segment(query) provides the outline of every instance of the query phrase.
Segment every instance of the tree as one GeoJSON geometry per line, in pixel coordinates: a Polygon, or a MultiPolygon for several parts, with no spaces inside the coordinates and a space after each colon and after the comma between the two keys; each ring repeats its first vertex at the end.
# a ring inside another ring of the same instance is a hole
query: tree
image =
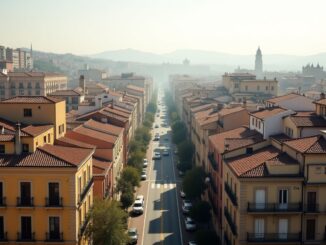
{"type": "Polygon", "coordinates": [[[178,151],[178,155],[180,162],[192,162],[192,160],[194,152],[194,145],[189,141],[182,141],[181,143],[177,145],[178,151]]]}
{"type": "Polygon", "coordinates": [[[133,188],[130,183],[126,186],[130,186],[128,187],[121,193],[120,200],[123,208],[126,209],[132,205],[134,201],[134,193],[133,188]]]}
{"type": "Polygon", "coordinates": [[[93,243],[99,245],[123,245],[127,243],[129,239],[125,231],[127,224],[127,218],[128,216],[126,212],[120,208],[119,202],[112,200],[101,200],[97,199],[94,201],[94,205],[91,210],[90,215],[92,221],[89,226],[86,233],[89,239],[93,239],[93,243]]]}
{"type": "Polygon", "coordinates": [[[183,172],[185,172],[192,168],[192,162],[190,161],[186,162],[180,162],[177,164],[177,168],[183,172]]]}
{"type": "Polygon", "coordinates": [[[196,203],[193,206],[190,211],[190,216],[195,220],[200,223],[207,223],[210,221],[211,215],[211,211],[210,213],[211,208],[210,204],[206,201],[200,201],[196,203]]]}
{"type": "Polygon", "coordinates": [[[118,188],[120,183],[120,186],[124,182],[128,182],[134,187],[139,186],[140,182],[140,174],[137,168],[130,166],[126,166],[128,167],[124,168],[118,181],[117,187],[118,185],[118,188]]]}
{"type": "Polygon", "coordinates": [[[186,195],[189,199],[199,199],[204,191],[206,187],[205,180],[205,174],[202,168],[200,167],[194,167],[194,168],[186,172],[186,174],[184,178],[183,179],[183,189],[186,195]]]}
{"type": "Polygon", "coordinates": [[[143,160],[145,156],[145,153],[142,151],[138,150],[135,152],[131,153],[129,158],[128,161],[128,165],[136,168],[140,171],[142,169],[143,165],[143,160]]]}
{"type": "Polygon", "coordinates": [[[214,232],[216,231],[208,230],[198,230],[195,234],[195,239],[198,244],[199,245],[219,245],[220,243],[217,234],[214,232]]]}
{"type": "Polygon", "coordinates": [[[179,121],[177,121],[172,124],[172,139],[175,144],[178,144],[185,140],[187,136],[187,131],[186,127],[183,122],[179,121]]]}

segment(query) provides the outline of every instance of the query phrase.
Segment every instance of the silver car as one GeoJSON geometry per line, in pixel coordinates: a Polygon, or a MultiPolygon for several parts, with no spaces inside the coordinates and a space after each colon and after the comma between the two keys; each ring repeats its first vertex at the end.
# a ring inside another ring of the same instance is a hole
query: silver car
{"type": "Polygon", "coordinates": [[[138,238],[138,233],[136,228],[130,228],[128,231],[129,240],[129,244],[137,244],[138,238]]]}

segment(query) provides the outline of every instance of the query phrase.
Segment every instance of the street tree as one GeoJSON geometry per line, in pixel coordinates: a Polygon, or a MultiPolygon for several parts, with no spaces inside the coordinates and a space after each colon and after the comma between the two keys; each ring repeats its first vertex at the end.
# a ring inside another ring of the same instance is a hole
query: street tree
{"type": "Polygon", "coordinates": [[[190,170],[186,172],[185,176],[183,179],[183,184],[182,182],[183,189],[186,195],[189,199],[200,199],[200,198],[206,187],[205,180],[205,173],[201,167],[195,167],[190,170]]]}
{"type": "Polygon", "coordinates": [[[191,164],[193,156],[194,152],[194,145],[189,141],[183,141],[177,145],[178,149],[178,155],[180,162],[190,162],[191,164]]]}
{"type": "Polygon", "coordinates": [[[211,215],[211,208],[210,204],[206,201],[198,201],[198,202],[194,204],[190,211],[190,216],[195,220],[200,223],[207,223],[210,221],[211,215]]]}
{"type": "Polygon", "coordinates": [[[125,245],[129,240],[125,230],[127,226],[127,219],[128,215],[125,211],[121,209],[119,202],[112,200],[103,200],[95,199],[93,207],[90,212],[90,217],[92,221],[89,226],[87,230],[86,234],[88,238],[92,239],[94,244],[101,245],[125,245]]]}
{"type": "Polygon", "coordinates": [[[118,186],[118,190],[120,186],[124,186],[124,182],[128,182],[134,187],[138,187],[140,183],[140,174],[137,168],[130,166],[128,166],[124,168],[119,179],[118,178],[117,188],[118,186]]]}
{"type": "Polygon", "coordinates": [[[134,201],[134,189],[130,183],[128,182],[125,183],[124,189],[121,193],[120,200],[121,203],[123,208],[126,209],[132,205],[134,201]]]}
{"type": "Polygon", "coordinates": [[[215,231],[211,230],[207,230],[201,229],[203,230],[198,230],[195,234],[195,238],[198,245],[219,245],[220,243],[217,235],[215,231]]]}

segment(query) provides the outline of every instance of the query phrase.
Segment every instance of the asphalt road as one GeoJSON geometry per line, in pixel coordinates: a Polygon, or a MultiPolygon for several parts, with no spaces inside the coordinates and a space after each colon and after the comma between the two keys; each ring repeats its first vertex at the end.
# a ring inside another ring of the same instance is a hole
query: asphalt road
{"type": "Polygon", "coordinates": [[[161,160],[152,160],[150,168],[148,170],[148,186],[147,205],[145,213],[144,228],[143,245],[157,245],[165,244],[178,245],[183,244],[180,225],[178,193],[177,190],[177,181],[173,159],[173,148],[171,144],[171,128],[166,126],[162,126],[163,122],[169,124],[166,109],[159,105],[158,108],[160,110],[159,117],[155,116],[154,126],[158,124],[159,128],[154,128],[152,135],[154,136],[156,133],[160,133],[160,141],[152,141],[152,151],[157,151],[161,152],[161,160]],[[170,152],[169,156],[162,156],[162,150],[168,147],[170,148],[170,152]]]}
{"type": "MultiPolygon", "coordinates": [[[[160,141],[151,141],[147,153],[148,164],[147,171],[147,180],[142,181],[141,185],[136,194],[142,194],[145,198],[145,202],[144,213],[139,216],[132,216],[129,221],[129,227],[133,227],[137,228],[139,235],[137,244],[146,245],[178,245],[187,244],[187,241],[193,236],[184,230],[184,217],[181,211],[182,201],[179,195],[181,180],[178,176],[175,161],[174,148],[171,139],[171,128],[169,125],[167,108],[162,104],[157,106],[161,113],[156,113],[155,117],[154,128],[152,131],[152,139],[156,133],[160,134],[160,141]],[[153,151],[159,151],[161,154],[161,160],[152,160],[153,151]],[[170,148],[169,156],[162,156],[163,148],[170,148]],[[164,122],[169,126],[162,126],[164,122]],[[157,129],[155,125],[159,126],[157,129]]],[[[158,101],[162,101],[159,96],[158,101]]]]}

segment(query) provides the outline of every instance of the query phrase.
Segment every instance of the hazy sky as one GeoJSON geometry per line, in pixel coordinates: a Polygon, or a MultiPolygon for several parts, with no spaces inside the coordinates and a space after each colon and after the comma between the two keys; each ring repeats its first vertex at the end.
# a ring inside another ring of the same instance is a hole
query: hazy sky
{"type": "Polygon", "coordinates": [[[27,47],[32,41],[33,49],[63,53],[68,52],[78,54],[91,54],[107,50],[130,48],[159,53],[169,52],[179,49],[198,49],[240,54],[253,54],[259,44],[262,48],[263,53],[268,54],[282,53],[287,54],[312,54],[326,51],[326,17],[325,10],[326,0],[175,0],[0,0],[0,17],[1,29],[0,44],[15,47],[27,47]]]}

